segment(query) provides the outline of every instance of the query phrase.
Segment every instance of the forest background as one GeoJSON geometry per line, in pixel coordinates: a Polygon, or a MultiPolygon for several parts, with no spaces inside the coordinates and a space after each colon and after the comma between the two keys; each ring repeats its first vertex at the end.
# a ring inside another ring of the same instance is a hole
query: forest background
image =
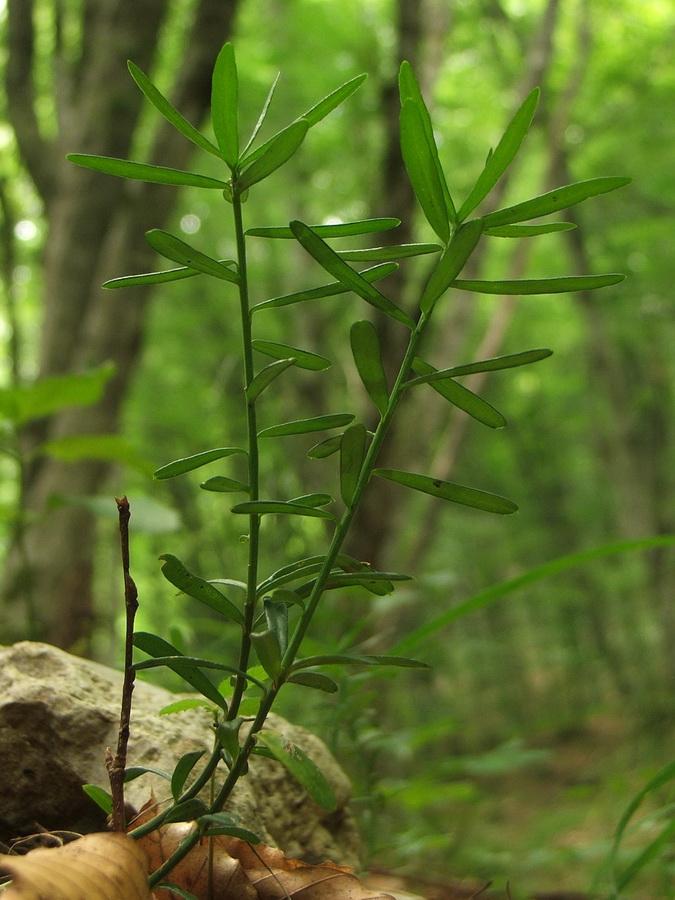
{"type": "MultiPolygon", "coordinates": [[[[320,646],[388,649],[427,623],[409,649],[434,666],[431,674],[345,680],[338,698],[281,710],[324,735],[353,776],[368,851],[376,862],[444,877],[451,873],[584,887],[601,864],[626,797],[671,756],[675,719],[675,560],[668,546],[605,555],[513,590],[450,623],[451,609],[473,596],[568,554],[674,532],[674,258],[670,252],[675,214],[675,12],[668,0],[340,0],[59,0],[8,0],[0,9],[5,92],[0,129],[0,230],[3,447],[0,538],[4,562],[0,640],[40,639],[119,665],[122,609],[114,495],[128,494],[133,511],[133,573],[140,590],[139,624],[205,656],[223,642],[212,621],[175,595],[160,575],[157,556],[170,550],[206,577],[237,576],[239,535],[220,499],[195,489],[199,479],[152,483],[156,466],[199,449],[238,442],[226,402],[239,392],[237,339],[216,287],[192,281],[118,293],[99,289],[104,279],[155,267],[142,233],[150,227],[177,229],[218,257],[230,256],[217,205],[183,190],[125,183],[69,166],[64,153],[78,151],[188,166],[190,150],[159,127],[125,69],[127,57],[139,64],[196,124],[208,109],[208,77],[223,40],[235,41],[244,104],[252,127],[270,81],[283,72],[268,127],[279,127],[354,74],[368,72],[366,85],[311,138],[311,152],[301,152],[246,209],[249,225],[318,222],[391,214],[418,226],[394,239],[429,238],[406,186],[397,149],[396,71],[402,57],[414,63],[434,112],[441,157],[453,191],[463,197],[512,113],[535,84],[543,88],[540,108],[514,173],[500,183],[501,199],[510,202],[586,177],[628,174],[633,185],[573,210],[581,229],[524,242],[493,241],[474,264],[470,278],[624,271],[629,279],[594,296],[502,298],[459,295],[441,311],[436,363],[443,366],[536,346],[552,347],[552,359],[474,386],[507,415],[509,427],[495,435],[447,408],[409,407],[388,455],[397,465],[493,490],[519,502],[520,515],[504,520],[374,487],[351,540],[351,552],[377,566],[411,573],[416,582],[383,599],[344,592],[325,603],[320,646]]],[[[349,363],[346,337],[356,301],[309,303],[291,336],[278,316],[279,337],[346,362],[283,396],[280,420],[321,413],[329,397],[367,403],[349,363]]],[[[261,242],[251,263],[254,291],[261,300],[312,284],[311,263],[298,251],[290,269],[274,242],[261,242]]],[[[302,450],[270,459],[281,495],[311,491],[315,475],[302,450]]],[[[279,524],[269,553],[312,554],[313,530],[279,524]]],[[[389,287],[404,301],[426,270],[420,261],[389,287]]],[[[662,859],[658,877],[672,876],[672,860],[662,859]]],[[[395,336],[384,330],[380,339],[396,353],[395,336]]]]}

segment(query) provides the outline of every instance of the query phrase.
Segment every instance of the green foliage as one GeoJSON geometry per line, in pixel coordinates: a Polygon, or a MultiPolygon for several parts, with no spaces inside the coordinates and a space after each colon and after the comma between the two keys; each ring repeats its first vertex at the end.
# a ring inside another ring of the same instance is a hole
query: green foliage
{"type": "MultiPolygon", "coordinates": [[[[411,67],[404,62],[399,73],[401,150],[413,191],[428,223],[441,242],[335,250],[329,242],[335,238],[360,236],[397,226],[397,219],[359,220],[339,225],[310,226],[297,219],[283,226],[245,228],[243,207],[251,192],[297,154],[309,131],[362,85],[362,75],[345,83],[259,145],[257,135],[269,111],[276,84],[272,85],[250,140],[241,151],[239,78],[232,45],[224,45],[213,72],[211,122],[216,144],[192,127],[134,65],[129,70],[146,97],[182,135],[221,163],[222,178],[109,158],[72,154],[71,161],[99,172],[157,183],[220,190],[231,207],[236,259],[223,261],[162,230],[147,232],[149,246],[182,268],[121,277],[105,284],[109,288],[203,276],[222,282],[227,304],[238,300],[242,383],[240,413],[246,448],[220,447],[176,460],[158,469],[154,477],[163,481],[240,454],[247,469],[245,481],[218,473],[200,485],[217,496],[242,491],[248,498],[231,506],[230,512],[246,521],[247,558],[242,581],[228,577],[208,580],[192,573],[175,555],[164,553],[162,572],[170,584],[223,619],[223,632],[237,634],[237,664],[186,655],[161,636],[140,632],[134,644],[151,658],[135,663],[135,669],[166,667],[184,679],[214,707],[218,745],[188,789],[184,785],[201,760],[192,754],[180,760],[170,780],[174,804],[134,832],[138,836],[165,822],[195,820],[211,831],[236,827],[218,816],[239,778],[244,775],[252,752],[271,756],[283,764],[319,803],[333,809],[335,801],[324,777],[303,751],[267,729],[267,716],[285,685],[294,684],[326,693],[335,691],[335,682],[317,670],[325,666],[423,668],[424,664],[403,656],[351,652],[304,654],[308,631],[325,593],[357,586],[378,597],[387,597],[406,575],[380,571],[341,552],[360,503],[373,475],[432,498],[502,515],[515,513],[517,505],[502,496],[428,475],[377,467],[377,459],[403,396],[412,387],[423,393],[427,384],[450,404],[492,429],[504,426],[505,418],[488,403],[455,380],[465,374],[526,366],[545,358],[551,351],[537,350],[436,370],[417,356],[439,302],[452,288],[487,293],[555,293],[594,289],[619,282],[623,275],[597,275],[517,281],[460,280],[459,276],[484,235],[531,236],[533,231],[513,230],[514,224],[549,214],[624,185],[628,178],[602,178],[576,183],[466,222],[466,218],[490,193],[515,156],[534,116],[539,92],[533,92],[517,112],[457,214],[439,156],[430,115],[411,67]],[[298,369],[317,374],[332,364],[329,357],[256,334],[261,312],[350,291],[367,304],[374,318],[354,322],[349,336],[355,368],[377,413],[372,431],[351,412],[325,412],[259,427],[258,415],[298,369]],[[334,279],[333,283],[252,304],[250,296],[249,243],[259,238],[296,242],[334,279]],[[326,490],[272,500],[267,484],[273,473],[264,468],[266,445],[280,443],[292,455],[298,437],[325,431],[337,431],[309,453],[321,459],[339,452],[340,503],[326,490]],[[262,518],[275,515],[321,521],[326,544],[322,553],[289,561],[264,577],[262,547],[274,532],[262,518]],[[434,256],[430,274],[411,313],[394,303],[374,282],[395,270],[394,261],[434,256]],[[377,328],[381,315],[404,330],[405,349],[393,379],[387,378],[377,328]],[[229,771],[208,808],[195,797],[221,760],[229,771]],[[240,734],[241,711],[252,697],[258,706],[245,737],[240,734]],[[231,675],[231,694],[211,682],[208,671],[231,675]],[[353,266],[366,260],[386,263],[363,272],[353,266]],[[256,352],[274,360],[258,369],[256,352]],[[226,597],[228,585],[238,588],[226,597]]],[[[150,879],[157,883],[178,859],[174,856],[150,879]]],[[[560,230],[555,222],[535,233],[560,230]]],[[[187,853],[192,837],[180,846],[187,853]]]]}

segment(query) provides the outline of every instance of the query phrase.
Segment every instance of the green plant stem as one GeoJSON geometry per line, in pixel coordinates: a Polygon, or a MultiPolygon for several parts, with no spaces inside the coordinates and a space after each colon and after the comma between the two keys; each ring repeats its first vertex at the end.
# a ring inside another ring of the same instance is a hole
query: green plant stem
{"type": "MultiPolygon", "coordinates": [[[[251,317],[249,302],[246,244],[243,223],[241,197],[233,190],[233,210],[238,262],[240,310],[244,369],[244,392],[248,389],[255,375],[253,359],[251,317]]],[[[260,524],[260,515],[249,515],[247,584],[246,599],[244,609],[244,623],[238,665],[240,672],[247,672],[251,649],[251,634],[255,617],[257,586],[260,524]]],[[[248,471],[249,499],[256,500],[259,496],[259,454],[255,403],[246,399],[246,410],[248,453],[248,471]]],[[[246,678],[237,676],[228,714],[228,719],[235,719],[246,687],[246,678]]]]}
{"type": "Polygon", "coordinates": [[[427,314],[422,313],[412,334],[392,389],[387,407],[379,422],[361,468],[356,487],[350,504],[346,507],[334,533],[322,566],[307,602],[306,608],[291,638],[281,663],[282,677],[286,676],[299,651],[300,646],[319,603],[337,556],[346,537],[362,495],[368,483],[378,455],[389,428],[399,402],[403,393],[403,385],[410,369],[429,318],[427,314]]]}

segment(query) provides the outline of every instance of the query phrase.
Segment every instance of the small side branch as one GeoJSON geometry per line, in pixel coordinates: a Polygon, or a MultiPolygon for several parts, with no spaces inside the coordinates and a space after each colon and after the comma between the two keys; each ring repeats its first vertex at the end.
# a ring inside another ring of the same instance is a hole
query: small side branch
{"type": "Polygon", "coordinates": [[[121,550],[123,571],[126,618],[124,676],[117,750],[114,758],[109,748],[106,754],[106,766],[108,770],[112,797],[111,830],[121,832],[126,831],[124,792],[124,775],[126,767],[127,744],[129,740],[131,708],[135,677],[135,672],[132,667],[133,659],[133,636],[135,615],[138,608],[138,594],[136,586],[129,572],[129,530],[130,508],[126,497],[116,498],[118,510],[121,550]]]}

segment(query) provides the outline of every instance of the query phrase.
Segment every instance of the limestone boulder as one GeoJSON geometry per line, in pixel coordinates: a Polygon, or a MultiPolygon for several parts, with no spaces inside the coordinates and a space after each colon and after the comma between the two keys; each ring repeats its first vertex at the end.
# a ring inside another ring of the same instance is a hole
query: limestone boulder
{"type": "MultiPolygon", "coordinates": [[[[104,757],[106,747],[116,748],[122,673],[42,643],[22,642],[0,650],[0,841],[33,831],[36,823],[50,830],[70,830],[84,833],[105,828],[104,816],[82,791],[82,784],[91,783],[109,787],[104,757]]],[[[345,865],[358,865],[359,837],[349,806],[350,782],[324,744],[308,731],[273,714],[269,725],[302,748],[328,778],[338,800],[337,810],[329,812],[316,805],[278,762],[255,756],[251,761],[249,775],[239,783],[227,809],[239,815],[242,825],[288,855],[314,863],[328,859],[345,865]]],[[[208,710],[191,710],[159,717],[158,711],[176,699],[176,695],[137,679],[135,687],[127,765],[151,766],[171,772],[177,760],[187,751],[212,748],[213,731],[208,710]]],[[[126,799],[137,809],[154,793],[157,799],[168,797],[168,782],[158,776],[144,775],[127,784],[126,799]]]]}

